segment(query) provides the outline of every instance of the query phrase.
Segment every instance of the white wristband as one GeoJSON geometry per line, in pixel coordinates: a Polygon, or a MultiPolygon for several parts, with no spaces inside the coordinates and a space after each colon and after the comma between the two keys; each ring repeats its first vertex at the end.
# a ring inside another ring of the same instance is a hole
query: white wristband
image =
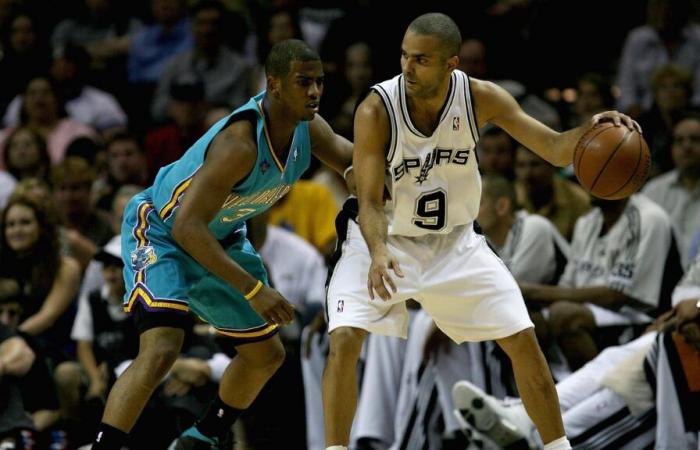
{"type": "Polygon", "coordinates": [[[343,178],[346,179],[348,174],[353,168],[353,166],[351,165],[347,167],[343,173],[343,178]]]}

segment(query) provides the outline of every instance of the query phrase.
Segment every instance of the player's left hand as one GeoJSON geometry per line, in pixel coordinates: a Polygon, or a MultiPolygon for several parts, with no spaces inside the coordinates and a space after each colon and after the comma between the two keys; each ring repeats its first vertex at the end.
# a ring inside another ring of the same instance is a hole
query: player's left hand
{"type": "Polygon", "coordinates": [[[591,119],[591,127],[595,126],[601,122],[610,121],[617,127],[624,125],[629,129],[638,131],[641,135],[642,131],[641,126],[634,120],[630,117],[617,111],[607,111],[600,113],[594,115],[591,119]]]}
{"type": "Polygon", "coordinates": [[[375,291],[378,296],[386,301],[390,300],[392,295],[391,292],[396,293],[397,291],[396,285],[389,273],[390,268],[400,278],[404,277],[396,257],[390,254],[389,249],[385,249],[372,255],[372,260],[368,275],[368,283],[367,285],[371,301],[375,299],[375,291]]]}

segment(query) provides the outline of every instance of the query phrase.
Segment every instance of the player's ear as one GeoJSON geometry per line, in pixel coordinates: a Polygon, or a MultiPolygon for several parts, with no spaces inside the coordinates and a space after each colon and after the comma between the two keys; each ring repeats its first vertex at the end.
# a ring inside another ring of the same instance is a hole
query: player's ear
{"type": "Polygon", "coordinates": [[[281,82],[280,78],[270,75],[266,76],[267,84],[267,92],[276,97],[279,97],[281,93],[281,82]]]}
{"type": "Polygon", "coordinates": [[[459,65],[459,57],[456,55],[452,55],[454,56],[447,58],[446,62],[448,69],[450,72],[456,69],[459,65]]]}
{"type": "Polygon", "coordinates": [[[499,197],[495,203],[495,210],[498,216],[501,217],[505,216],[509,214],[511,208],[511,204],[510,200],[506,197],[499,197]]]}

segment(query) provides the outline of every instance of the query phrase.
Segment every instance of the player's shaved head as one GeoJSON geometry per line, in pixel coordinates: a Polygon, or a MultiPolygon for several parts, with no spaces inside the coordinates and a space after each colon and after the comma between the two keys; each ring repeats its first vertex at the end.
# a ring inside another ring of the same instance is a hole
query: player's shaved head
{"type": "Polygon", "coordinates": [[[303,41],[296,39],[288,39],[273,46],[268,55],[265,62],[265,67],[266,75],[280,78],[286,76],[289,72],[292,62],[297,61],[303,62],[320,61],[319,55],[303,41]]]}
{"type": "Polygon", "coordinates": [[[451,18],[444,14],[440,13],[428,13],[420,16],[411,22],[407,30],[420,35],[427,35],[437,37],[442,44],[442,50],[446,57],[451,57],[459,54],[462,39],[461,34],[457,25],[451,18]]]}
{"type": "Polygon", "coordinates": [[[492,201],[505,197],[510,201],[511,205],[511,210],[517,209],[517,199],[515,190],[513,184],[503,176],[495,174],[484,174],[482,177],[482,188],[483,196],[487,197],[492,201]]]}

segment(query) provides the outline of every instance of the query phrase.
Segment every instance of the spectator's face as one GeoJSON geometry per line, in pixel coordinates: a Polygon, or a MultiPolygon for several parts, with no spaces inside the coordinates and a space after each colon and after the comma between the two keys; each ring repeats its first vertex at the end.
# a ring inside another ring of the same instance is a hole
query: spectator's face
{"type": "Polygon", "coordinates": [[[222,18],[220,12],[215,9],[203,9],[197,13],[193,20],[193,35],[198,47],[205,49],[210,49],[219,46],[220,40],[220,34],[219,30],[222,18]]]}
{"type": "Polygon", "coordinates": [[[659,108],[663,111],[669,112],[682,110],[687,106],[689,99],[688,93],[682,82],[674,76],[669,74],[660,79],[658,84],[654,92],[655,100],[659,108]]]}
{"type": "Polygon", "coordinates": [[[107,150],[108,166],[108,170],[111,176],[120,184],[135,183],[143,183],[142,177],[145,172],[145,159],[137,143],[131,140],[125,140],[112,141],[107,150]]]}
{"type": "Polygon", "coordinates": [[[520,146],[516,152],[515,172],[517,180],[521,182],[530,190],[539,190],[548,187],[552,185],[553,171],[553,167],[548,163],[532,152],[520,146]]]}
{"type": "Polygon", "coordinates": [[[270,27],[268,33],[268,39],[270,46],[274,45],[285,40],[295,38],[294,32],[293,19],[287,12],[279,12],[271,17],[270,22],[270,27]]]}
{"type": "Polygon", "coordinates": [[[368,87],[372,77],[372,68],[370,58],[370,51],[366,44],[356,44],[348,48],[346,55],[346,67],[345,74],[348,81],[353,90],[357,92],[363,90],[368,87]]]}
{"type": "Polygon", "coordinates": [[[41,157],[39,148],[32,134],[27,129],[22,129],[15,133],[10,141],[7,149],[8,153],[8,162],[11,167],[19,170],[23,170],[37,166],[40,162],[41,157]]]}
{"type": "Polygon", "coordinates": [[[10,302],[6,303],[0,304],[0,323],[12,330],[16,330],[19,324],[20,319],[22,311],[21,303],[15,302],[10,302]]]}
{"type": "Polygon", "coordinates": [[[36,78],[29,83],[26,90],[24,99],[26,112],[30,119],[39,119],[51,113],[57,115],[58,104],[57,99],[48,80],[41,78],[36,78]]]}
{"type": "Polygon", "coordinates": [[[13,49],[19,53],[23,53],[32,48],[36,41],[36,37],[31,19],[27,16],[21,15],[14,19],[11,24],[11,33],[10,42],[13,49]]]}
{"type": "Polygon", "coordinates": [[[6,214],[5,233],[5,238],[8,246],[16,253],[21,253],[29,251],[37,242],[40,236],[40,228],[39,223],[34,212],[30,207],[19,204],[15,204],[10,207],[6,214]]]}
{"type": "Polygon", "coordinates": [[[485,173],[497,173],[507,177],[512,173],[514,161],[514,145],[509,137],[504,133],[492,135],[486,135],[480,141],[479,165],[485,173]]]}
{"type": "Polygon", "coordinates": [[[482,188],[482,194],[479,211],[477,219],[478,222],[486,234],[489,234],[495,227],[499,219],[497,214],[495,205],[496,201],[492,196],[488,194],[486,183],[482,188]]]}
{"type": "Polygon", "coordinates": [[[159,23],[169,24],[178,21],[182,15],[182,0],[152,0],[152,13],[155,21],[159,23]]]}
{"type": "Polygon", "coordinates": [[[22,194],[40,205],[50,200],[51,194],[50,188],[46,182],[36,177],[31,177],[22,180],[20,184],[23,190],[22,194]]]}
{"type": "Polygon", "coordinates": [[[68,178],[56,185],[54,194],[57,204],[58,210],[67,215],[81,214],[85,214],[91,209],[90,204],[90,194],[91,184],[89,180],[73,179],[68,178]]]}
{"type": "Polygon", "coordinates": [[[674,129],[673,135],[672,156],[677,169],[685,175],[700,179],[700,120],[694,119],[685,119],[678,123],[674,129]]]}
{"type": "Polygon", "coordinates": [[[596,85],[587,81],[583,81],[578,84],[578,93],[575,105],[575,109],[578,114],[584,116],[591,116],[606,109],[606,105],[604,103],[603,96],[596,85]]]}
{"type": "Polygon", "coordinates": [[[123,276],[123,267],[118,265],[106,264],[103,267],[103,275],[105,283],[109,290],[110,294],[113,298],[121,299],[125,293],[125,284],[123,276]]]}
{"type": "Polygon", "coordinates": [[[460,48],[459,59],[459,69],[476,78],[486,78],[485,48],[483,43],[475,39],[470,39],[463,42],[460,48]]]}

